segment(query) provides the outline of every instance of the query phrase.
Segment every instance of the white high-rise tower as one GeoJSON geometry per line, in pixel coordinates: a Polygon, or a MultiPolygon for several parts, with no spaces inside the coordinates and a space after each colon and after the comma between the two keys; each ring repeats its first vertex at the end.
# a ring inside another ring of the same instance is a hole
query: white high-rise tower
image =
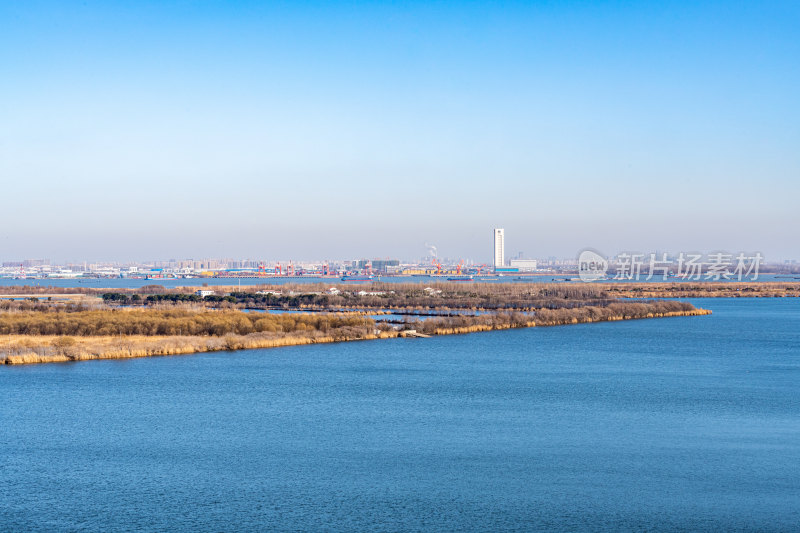
{"type": "Polygon", "coordinates": [[[504,228],[494,228],[494,257],[493,262],[494,268],[500,268],[505,265],[504,256],[504,228]]]}

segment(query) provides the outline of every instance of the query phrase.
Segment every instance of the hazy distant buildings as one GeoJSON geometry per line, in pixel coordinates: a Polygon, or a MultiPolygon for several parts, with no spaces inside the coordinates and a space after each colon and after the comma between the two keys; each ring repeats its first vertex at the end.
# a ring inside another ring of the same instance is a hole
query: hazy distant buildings
{"type": "Polygon", "coordinates": [[[494,228],[494,253],[493,264],[494,268],[502,268],[505,263],[504,256],[505,258],[504,249],[504,229],[500,228],[494,228]]]}
{"type": "Polygon", "coordinates": [[[396,259],[376,259],[372,261],[372,266],[373,270],[380,272],[388,272],[399,269],[400,261],[396,259]]]}
{"type": "Polygon", "coordinates": [[[537,267],[537,260],[531,259],[511,259],[510,262],[510,267],[517,268],[519,272],[531,272],[536,271],[537,267]]]}
{"type": "Polygon", "coordinates": [[[50,259],[27,259],[22,261],[17,261],[3,262],[1,267],[22,267],[26,268],[46,266],[50,265],[50,259]]]}
{"type": "Polygon", "coordinates": [[[371,260],[367,259],[362,259],[360,260],[356,260],[352,262],[352,268],[361,270],[366,269],[370,269],[377,272],[389,272],[399,270],[400,261],[397,259],[375,259],[371,260]]]}

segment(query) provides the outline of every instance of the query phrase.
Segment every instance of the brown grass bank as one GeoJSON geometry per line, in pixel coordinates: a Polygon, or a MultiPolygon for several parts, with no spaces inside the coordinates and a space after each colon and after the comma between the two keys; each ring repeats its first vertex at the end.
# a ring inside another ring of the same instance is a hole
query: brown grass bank
{"type": "MultiPolygon", "coordinates": [[[[140,310],[79,311],[74,313],[20,312],[0,314],[0,364],[19,364],[175,355],[214,351],[262,348],[398,337],[399,331],[365,317],[310,314],[265,315],[230,311],[140,310]]],[[[602,307],[586,307],[570,309],[539,309],[535,314],[512,312],[473,316],[445,317],[410,323],[403,327],[434,335],[456,334],[514,328],[561,325],[648,318],[707,315],[711,312],[678,302],[625,302],[602,307]]]]}

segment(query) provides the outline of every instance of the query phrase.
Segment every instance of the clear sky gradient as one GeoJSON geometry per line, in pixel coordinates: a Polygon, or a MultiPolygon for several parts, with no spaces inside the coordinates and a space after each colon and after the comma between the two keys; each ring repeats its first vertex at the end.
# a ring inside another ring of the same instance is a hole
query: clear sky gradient
{"type": "Polygon", "coordinates": [[[442,256],[490,260],[492,226],[505,227],[507,254],[573,256],[586,245],[604,251],[762,251],[768,259],[800,258],[800,3],[796,2],[307,2],[4,2],[0,4],[0,258],[117,259],[232,257],[315,259],[370,256],[421,257],[427,242],[437,245],[442,256]]]}

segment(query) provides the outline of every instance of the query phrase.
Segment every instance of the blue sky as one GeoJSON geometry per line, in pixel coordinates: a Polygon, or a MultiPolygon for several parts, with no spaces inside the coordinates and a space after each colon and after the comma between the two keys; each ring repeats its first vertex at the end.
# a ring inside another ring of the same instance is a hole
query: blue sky
{"type": "Polygon", "coordinates": [[[127,259],[216,256],[302,259],[424,255],[424,242],[436,243],[442,255],[489,261],[492,226],[506,227],[508,254],[571,256],[587,245],[608,253],[624,250],[763,251],[768,259],[798,258],[800,171],[800,5],[795,2],[346,2],[3,2],[0,6],[0,175],[4,213],[0,236],[0,258],[127,259]]]}

